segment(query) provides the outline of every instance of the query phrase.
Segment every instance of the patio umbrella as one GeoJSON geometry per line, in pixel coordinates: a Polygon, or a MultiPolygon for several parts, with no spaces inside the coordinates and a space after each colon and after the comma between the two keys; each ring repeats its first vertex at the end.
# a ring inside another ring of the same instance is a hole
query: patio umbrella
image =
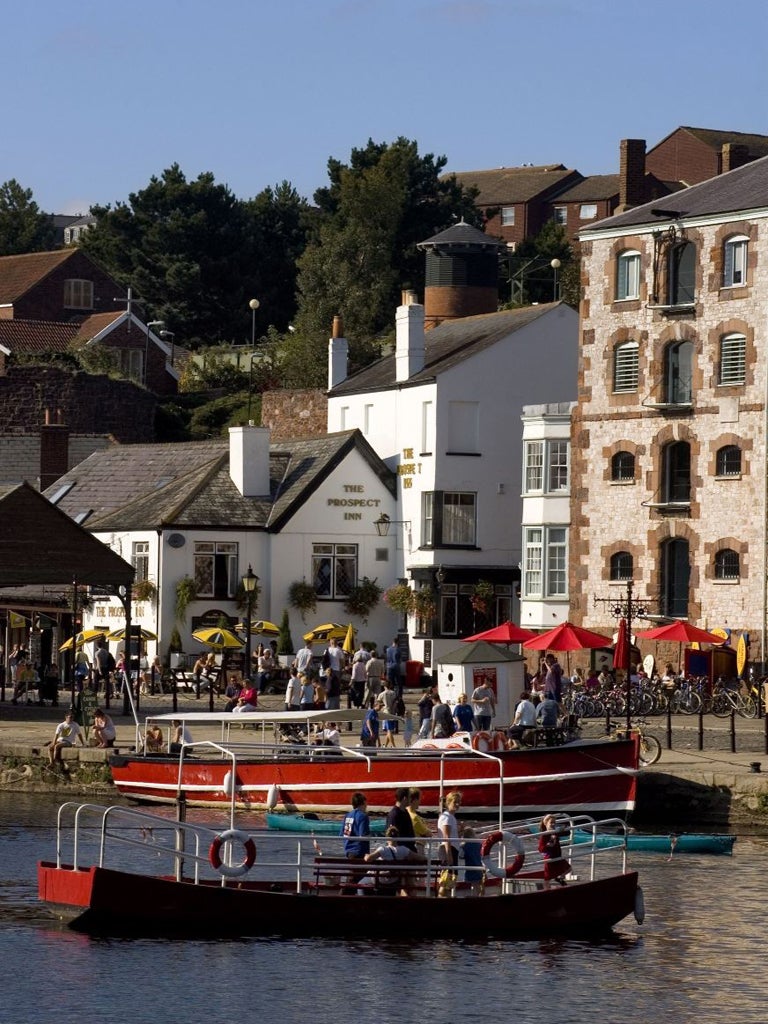
{"type": "Polygon", "coordinates": [[[614,647],[613,662],[614,668],[618,668],[628,671],[630,666],[630,646],[627,628],[627,620],[623,617],[619,620],[617,637],[614,647]]]}
{"type": "Polygon", "coordinates": [[[303,639],[309,643],[322,642],[329,640],[332,637],[338,640],[345,641],[347,633],[347,627],[336,623],[325,623],[315,627],[307,633],[303,635],[303,639]]]}
{"type": "Polygon", "coordinates": [[[349,623],[347,630],[345,639],[342,648],[348,655],[354,655],[354,630],[352,624],[349,623]]]}
{"type": "Polygon", "coordinates": [[[72,649],[74,643],[78,648],[84,645],[104,638],[107,631],[106,627],[87,630],[77,633],[75,637],[71,637],[58,646],[59,651],[67,651],[72,649]]]}
{"type": "Polygon", "coordinates": [[[532,639],[524,642],[522,647],[532,650],[572,651],[573,650],[598,648],[611,646],[611,640],[602,635],[566,622],[545,633],[537,635],[532,639]]]}
{"type": "Polygon", "coordinates": [[[204,645],[216,650],[222,651],[242,648],[244,642],[230,630],[222,628],[204,628],[195,631],[191,634],[193,639],[204,645]]]}
{"type": "Polygon", "coordinates": [[[536,633],[518,626],[509,620],[497,626],[463,639],[462,642],[486,641],[491,643],[520,644],[535,637],[536,633]]]}
{"type": "MultiPolygon", "coordinates": [[[[279,626],[267,620],[250,621],[250,633],[253,635],[278,636],[280,632],[279,626]]],[[[242,623],[238,623],[234,628],[238,633],[245,632],[245,627],[242,623]]]]}
{"type": "Polygon", "coordinates": [[[692,625],[687,622],[678,620],[663,626],[637,633],[637,637],[650,640],[677,642],[681,644],[695,642],[716,645],[721,645],[726,641],[723,637],[715,633],[706,631],[692,625]]]}
{"type": "MultiPolygon", "coordinates": [[[[106,639],[110,641],[124,642],[126,638],[126,631],[124,626],[107,634],[106,639]]],[[[141,626],[140,631],[140,639],[144,641],[157,641],[157,635],[141,626]]],[[[134,639],[136,635],[136,628],[132,626],[133,630],[134,639]]]]}

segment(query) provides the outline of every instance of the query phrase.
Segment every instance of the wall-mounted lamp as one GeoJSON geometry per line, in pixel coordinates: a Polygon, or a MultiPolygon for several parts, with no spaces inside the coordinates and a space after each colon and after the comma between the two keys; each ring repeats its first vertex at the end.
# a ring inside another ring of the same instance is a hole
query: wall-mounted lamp
{"type": "Polygon", "coordinates": [[[409,530],[411,526],[411,521],[401,521],[393,520],[385,513],[381,513],[378,519],[374,521],[374,526],[379,537],[386,537],[389,533],[390,525],[405,525],[409,530]]]}
{"type": "Polygon", "coordinates": [[[442,586],[446,579],[446,575],[443,569],[442,565],[440,565],[435,575],[435,579],[438,586],[442,586]]]}

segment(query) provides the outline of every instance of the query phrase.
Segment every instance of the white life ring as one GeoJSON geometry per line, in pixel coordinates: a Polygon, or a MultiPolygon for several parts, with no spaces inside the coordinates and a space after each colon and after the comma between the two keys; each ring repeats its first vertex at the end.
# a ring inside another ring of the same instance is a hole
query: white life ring
{"type": "Polygon", "coordinates": [[[500,731],[497,730],[492,733],[487,731],[481,731],[474,734],[472,738],[472,745],[473,749],[484,753],[496,752],[506,749],[506,742],[504,736],[500,731]]]}
{"type": "Polygon", "coordinates": [[[502,868],[488,859],[494,846],[499,842],[503,842],[505,838],[504,832],[496,831],[486,837],[481,846],[481,857],[486,871],[495,877],[502,878],[511,878],[521,870],[525,861],[525,850],[521,837],[514,834],[510,836],[510,843],[515,855],[512,861],[502,868]]]}
{"type": "Polygon", "coordinates": [[[233,878],[240,877],[248,872],[255,862],[256,856],[256,848],[253,839],[246,833],[239,830],[230,829],[220,834],[215,837],[209,849],[209,863],[225,877],[233,878]],[[244,848],[244,859],[238,864],[226,864],[222,861],[221,852],[222,847],[228,842],[240,842],[244,848]]]}
{"type": "Polygon", "coordinates": [[[276,807],[279,799],[279,788],[276,784],[272,784],[269,788],[267,794],[267,807],[271,812],[276,807]]]}

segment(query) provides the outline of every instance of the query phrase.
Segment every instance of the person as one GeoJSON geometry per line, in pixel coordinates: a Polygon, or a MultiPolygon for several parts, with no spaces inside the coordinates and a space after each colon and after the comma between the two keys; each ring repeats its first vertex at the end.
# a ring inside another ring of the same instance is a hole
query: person
{"type": "Polygon", "coordinates": [[[65,716],[64,721],[57,725],[53,738],[48,745],[48,751],[50,764],[54,765],[56,761],[62,762],[62,748],[74,746],[76,742],[85,745],[81,729],[74,716],[75,712],[74,708],[70,707],[65,716]]]}
{"type": "Polygon", "coordinates": [[[552,696],[547,695],[538,706],[536,710],[536,715],[537,723],[542,727],[546,729],[556,728],[558,724],[559,712],[559,705],[552,696]]]}
{"type": "Polygon", "coordinates": [[[453,710],[453,715],[457,730],[461,731],[472,732],[474,721],[474,713],[472,707],[468,702],[467,693],[461,693],[453,710]]]}
{"type": "Polygon", "coordinates": [[[242,683],[237,676],[232,676],[226,687],[224,696],[226,700],[223,711],[230,712],[237,706],[238,700],[244,688],[242,683]]]}
{"type": "MultiPolygon", "coordinates": [[[[326,670],[330,669],[330,677],[328,681],[333,680],[336,688],[338,688],[337,695],[340,695],[341,674],[344,663],[344,653],[335,638],[331,637],[329,640],[328,645],[323,655],[323,666],[326,670]]],[[[330,691],[330,684],[327,689],[330,691]]]]}
{"type": "MultiPolygon", "coordinates": [[[[386,825],[395,827],[401,840],[412,839],[416,836],[411,817],[408,811],[410,799],[410,792],[408,787],[399,787],[395,793],[395,802],[387,814],[386,825]]],[[[403,842],[408,847],[415,850],[415,842],[403,842]]]]}
{"type": "MultiPolygon", "coordinates": [[[[364,862],[369,863],[378,861],[404,863],[424,863],[425,859],[407,844],[403,843],[396,827],[391,825],[386,828],[385,834],[386,842],[364,856],[364,862]]],[[[406,896],[412,894],[413,886],[409,883],[408,874],[392,870],[369,873],[358,881],[359,886],[373,886],[386,889],[396,889],[400,895],[406,896]]]]}
{"type": "Polygon", "coordinates": [[[297,670],[297,674],[300,676],[307,674],[312,665],[313,655],[310,641],[306,640],[303,647],[297,653],[292,666],[297,670]]]}
{"type": "Polygon", "coordinates": [[[406,710],[404,717],[403,732],[404,747],[410,747],[413,741],[414,729],[413,713],[412,710],[406,710]]]}
{"type": "Polygon", "coordinates": [[[353,659],[348,697],[348,706],[358,708],[363,707],[366,678],[366,667],[367,663],[370,659],[370,655],[363,649],[364,657],[362,657],[360,651],[356,652],[353,659]]]}
{"type": "MultiPolygon", "coordinates": [[[[396,712],[395,707],[397,696],[390,680],[386,679],[384,682],[384,687],[380,696],[383,708],[387,716],[395,716],[396,712]]],[[[383,731],[385,735],[384,747],[392,747],[396,746],[394,738],[398,731],[398,724],[396,720],[388,717],[383,723],[383,731]]]]}
{"type": "Polygon", "coordinates": [[[379,746],[379,729],[380,725],[379,716],[379,712],[383,706],[382,701],[375,701],[373,707],[367,712],[362,725],[360,740],[362,746],[379,746]]]}
{"type": "Polygon", "coordinates": [[[495,694],[484,678],[473,691],[471,697],[472,707],[475,719],[477,731],[489,731],[495,711],[495,694]]]}
{"type": "Polygon", "coordinates": [[[200,687],[202,676],[206,673],[207,663],[207,659],[205,655],[201,654],[194,663],[193,670],[193,675],[197,689],[201,688],[200,687]]]}
{"type": "Polygon", "coordinates": [[[169,748],[169,752],[173,754],[177,754],[181,752],[183,745],[187,745],[193,743],[192,735],[187,726],[178,721],[174,720],[172,724],[174,728],[174,736],[169,748]]]}
{"type": "Polygon", "coordinates": [[[559,704],[562,697],[562,669],[557,660],[554,654],[550,652],[545,655],[546,674],[544,681],[544,699],[550,696],[559,704]]]}
{"type": "Polygon", "coordinates": [[[588,672],[584,685],[585,690],[588,694],[592,694],[596,692],[600,689],[600,681],[596,670],[593,666],[588,672]]]}
{"type": "Polygon", "coordinates": [[[285,711],[299,711],[300,707],[302,687],[301,679],[299,677],[297,667],[291,667],[285,694],[285,711]]]}
{"type": "Polygon", "coordinates": [[[385,666],[383,660],[379,657],[374,646],[371,657],[366,664],[366,687],[364,697],[364,706],[371,707],[378,697],[382,689],[382,680],[385,674],[385,666]]]}
{"type": "Polygon", "coordinates": [[[266,688],[271,679],[271,675],[274,669],[274,662],[271,648],[260,645],[261,649],[257,659],[257,688],[259,694],[264,694],[266,688]]]}
{"type": "Polygon", "coordinates": [[[435,693],[432,698],[433,706],[431,720],[430,734],[431,738],[448,738],[454,733],[454,723],[452,714],[448,705],[442,702],[439,693],[435,693]]]}
{"type": "Polygon", "coordinates": [[[668,662],[666,664],[664,673],[661,678],[661,684],[667,694],[671,695],[677,685],[677,678],[672,663],[668,662]]]}
{"type": "Polygon", "coordinates": [[[464,880],[469,884],[471,896],[482,896],[485,888],[485,873],[483,866],[481,851],[482,841],[476,838],[476,834],[473,828],[466,826],[463,831],[463,842],[461,846],[461,851],[465,864],[464,880]]]}
{"type": "Polygon", "coordinates": [[[456,884],[456,873],[454,869],[458,864],[460,849],[458,823],[455,815],[461,804],[461,794],[457,791],[451,791],[446,796],[443,810],[438,819],[437,831],[443,841],[440,848],[440,863],[444,865],[444,869],[441,873],[439,881],[438,896],[443,897],[449,896],[456,884]]]}
{"type": "Polygon", "coordinates": [[[94,658],[95,664],[96,687],[97,691],[103,683],[103,691],[105,695],[111,695],[110,675],[115,666],[115,661],[106,643],[101,643],[96,650],[94,658]]]}
{"type": "Polygon", "coordinates": [[[163,737],[162,730],[159,725],[155,724],[149,726],[146,733],[145,742],[145,748],[147,753],[160,753],[163,749],[163,737]]]}
{"type": "Polygon", "coordinates": [[[433,710],[433,690],[430,686],[429,688],[424,689],[422,696],[419,701],[417,707],[419,715],[419,724],[418,739],[427,739],[430,734],[432,710],[433,710]]]}
{"type": "Polygon", "coordinates": [[[537,709],[530,699],[530,693],[525,690],[520,693],[520,698],[515,711],[513,722],[508,731],[508,736],[513,745],[513,749],[518,748],[523,735],[526,730],[537,727],[537,709]]]}
{"type": "Polygon", "coordinates": [[[416,838],[428,838],[431,834],[430,830],[424,818],[420,815],[419,810],[421,794],[421,790],[417,788],[410,788],[408,792],[408,799],[407,810],[411,820],[413,833],[416,838]]]}
{"type": "Polygon", "coordinates": [[[401,654],[397,638],[395,637],[385,651],[386,671],[386,677],[391,684],[393,689],[397,695],[401,695],[402,691],[402,682],[400,670],[401,658],[401,654]]]}
{"type": "Polygon", "coordinates": [[[81,647],[76,653],[75,664],[75,678],[78,691],[82,691],[86,678],[90,675],[91,666],[87,654],[81,647]]]}
{"type": "Polygon", "coordinates": [[[573,688],[580,689],[584,687],[584,681],[583,670],[578,665],[575,669],[570,681],[573,688]]]}
{"type": "Polygon", "coordinates": [[[324,727],[318,727],[316,734],[316,741],[317,745],[332,747],[340,747],[341,743],[340,732],[336,722],[327,722],[324,727]]]}
{"type": "MultiPolygon", "coordinates": [[[[323,710],[326,706],[326,701],[327,693],[325,684],[327,677],[326,675],[320,675],[322,676],[313,682],[313,705],[316,710],[323,710]]],[[[325,672],[331,671],[328,668],[325,672]]]]}
{"type": "Polygon", "coordinates": [[[314,709],[315,689],[312,680],[307,674],[301,677],[300,711],[306,711],[314,709]]]}
{"type": "Polygon", "coordinates": [[[367,799],[363,793],[357,792],[352,795],[351,810],[346,813],[341,826],[340,835],[344,837],[344,854],[349,859],[362,859],[370,850],[370,842],[367,838],[370,834],[370,823],[367,811],[367,799]]]}
{"type": "Polygon", "coordinates": [[[544,888],[549,889],[552,880],[561,885],[567,885],[564,877],[571,869],[570,863],[563,857],[560,842],[560,836],[565,833],[558,832],[556,826],[556,815],[548,814],[542,818],[538,843],[538,849],[544,859],[544,888]]]}
{"type": "Polygon", "coordinates": [[[257,710],[259,690],[255,686],[247,685],[239,693],[235,706],[231,709],[233,713],[241,714],[253,712],[257,710]]]}
{"type": "Polygon", "coordinates": [[[116,729],[113,721],[109,715],[101,708],[97,708],[94,712],[93,723],[93,738],[96,746],[103,748],[113,747],[116,736],[116,729]]]}
{"type": "Polygon", "coordinates": [[[341,671],[336,672],[331,667],[326,670],[325,685],[326,694],[324,706],[328,709],[340,710],[341,688],[341,671]]]}

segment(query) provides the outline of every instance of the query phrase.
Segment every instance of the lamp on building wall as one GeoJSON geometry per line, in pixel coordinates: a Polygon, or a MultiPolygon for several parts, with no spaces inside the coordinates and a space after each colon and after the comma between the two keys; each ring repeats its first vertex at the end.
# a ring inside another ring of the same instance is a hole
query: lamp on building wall
{"type": "Polygon", "coordinates": [[[391,525],[405,525],[409,530],[411,526],[411,521],[403,521],[393,520],[385,513],[381,513],[378,519],[374,521],[374,526],[378,535],[382,537],[388,536],[391,525]]]}
{"type": "Polygon", "coordinates": [[[254,595],[259,581],[259,577],[253,573],[252,566],[249,564],[247,573],[243,575],[242,580],[243,587],[246,595],[247,605],[246,639],[245,652],[245,665],[244,678],[251,680],[251,625],[254,595]]]}

